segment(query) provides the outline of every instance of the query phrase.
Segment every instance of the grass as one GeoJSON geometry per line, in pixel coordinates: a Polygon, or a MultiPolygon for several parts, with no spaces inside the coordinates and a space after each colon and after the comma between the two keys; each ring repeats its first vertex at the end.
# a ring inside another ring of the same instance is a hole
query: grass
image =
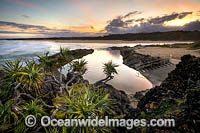
{"type": "Polygon", "coordinates": [[[163,115],[170,107],[171,106],[169,102],[165,101],[161,103],[160,108],[153,110],[155,111],[144,113],[146,112],[142,112],[141,115],[142,118],[154,118],[158,116],[163,115]]]}
{"type": "Polygon", "coordinates": [[[159,47],[166,48],[191,48],[191,44],[174,44],[170,45],[166,44],[168,45],[159,45],[159,47]]]}
{"type": "Polygon", "coordinates": [[[152,111],[146,112],[147,113],[143,112],[141,113],[140,117],[143,118],[158,118],[162,116],[169,116],[175,113],[180,113],[181,111],[185,106],[185,101],[181,99],[180,100],[176,99],[175,102],[176,103],[172,103],[167,101],[163,101],[160,106],[160,107],[152,111]]]}

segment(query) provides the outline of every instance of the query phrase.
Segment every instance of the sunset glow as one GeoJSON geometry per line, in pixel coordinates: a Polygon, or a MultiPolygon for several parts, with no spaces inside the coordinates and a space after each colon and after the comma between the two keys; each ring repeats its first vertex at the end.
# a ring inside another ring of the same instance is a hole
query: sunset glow
{"type": "Polygon", "coordinates": [[[186,18],[180,19],[176,19],[163,23],[167,26],[184,26],[184,25],[189,23],[192,22],[199,20],[200,20],[200,16],[196,15],[190,15],[188,16],[184,17],[186,18]]]}
{"type": "Polygon", "coordinates": [[[49,37],[56,37],[63,36],[61,37],[76,36],[96,36],[100,34],[131,33],[138,33],[146,31],[142,28],[144,27],[160,26],[167,27],[178,27],[174,30],[180,29],[186,25],[192,22],[200,21],[200,1],[198,0],[167,0],[169,1],[161,0],[155,0],[151,1],[147,0],[101,0],[103,1],[96,0],[90,1],[92,0],[60,0],[59,2],[52,0],[47,1],[33,0],[1,0],[0,5],[0,36],[7,37],[11,37],[14,33],[16,38],[16,36],[22,37],[22,34],[26,34],[25,37],[29,36],[38,37],[44,36],[49,37]]]}

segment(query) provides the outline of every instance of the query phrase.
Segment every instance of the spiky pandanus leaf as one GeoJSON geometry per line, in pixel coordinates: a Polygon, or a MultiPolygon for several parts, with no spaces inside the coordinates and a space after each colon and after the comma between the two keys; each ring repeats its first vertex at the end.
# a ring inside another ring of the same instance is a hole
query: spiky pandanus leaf
{"type": "Polygon", "coordinates": [[[79,72],[77,73],[84,74],[87,70],[87,66],[86,68],[87,63],[88,62],[83,59],[82,59],[80,60],[73,61],[72,66],[74,72],[79,72]]]}
{"type": "Polygon", "coordinates": [[[110,77],[114,75],[114,74],[118,74],[118,73],[116,69],[116,67],[120,66],[116,64],[115,64],[111,61],[108,62],[103,64],[103,72],[108,76],[106,77],[110,77]]]}
{"type": "Polygon", "coordinates": [[[57,58],[50,59],[49,56],[49,51],[48,51],[43,55],[45,56],[38,56],[37,54],[38,60],[40,63],[41,68],[42,67],[45,72],[52,72],[58,67],[57,64],[57,58]]]}
{"type": "Polygon", "coordinates": [[[42,116],[47,114],[45,111],[44,105],[39,103],[39,101],[37,100],[33,101],[32,99],[32,101],[24,103],[21,107],[22,107],[23,111],[23,114],[24,112],[25,116],[30,115],[30,114],[35,116],[37,118],[41,118],[42,116]]]}
{"type": "Polygon", "coordinates": [[[2,131],[7,130],[11,128],[15,125],[16,125],[16,124],[18,120],[19,119],[17,114],[12,110],[12,108],[14,105],[14,103],[12,99],[10,100],[9,100],[4,104],[2,104],[1,100],[0,103],[0,124],[1,122],[0,129],[2,131]]]}
{"type": "Polygon", "coordinates": [[[26,66],[21,69],[21,71],[15,73],[14,76],[18,76],[19,77],[19,81],[27,87],[25,88],[33,88],[40,89],[45,75],[45,73],[42,73],[41,69],[42,68],[38,65],[33,61],[34,62],[27,61],[26,64],[26,66]]]}

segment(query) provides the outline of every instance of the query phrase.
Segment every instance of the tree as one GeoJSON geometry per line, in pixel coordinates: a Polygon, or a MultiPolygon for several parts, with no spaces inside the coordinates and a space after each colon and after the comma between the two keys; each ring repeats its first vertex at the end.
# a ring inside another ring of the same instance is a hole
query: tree
{"type": "Polygon", "coordinates": [[[22,67],[22,64],[21,59],[16,59],[14,62],[10,61],[6,61],[5,64],[2,64],[2,70],[5,75],[4,79],[3,77],[1,78],[3,78],[0,83],[1,87],[0,96],[2,101],[6,101],[7,100],[11,97],[13,97],[13,91],[16,95],[17,92],[15,90],[20,87],[21,83],[19,81],[19,76],[14,74],[18,73],[17,72],[21,71],[22,67]],[[14,88],[16,89],[13,89],[14,88]]]}
{"type": "Polygon", "coordinates": [[[61,48],[60,46],[60,51],[57,62],[60,70],[60,82],[62,82],[62,68],[65,64],[70,63],[73,59],[73,58],[70,54],[70,53],[69,49],[65,48],[61,48]]]}
{"type": "Polygon", "coordinates": [[[14,104],[13,100],[8,100],[3,106],[3,104],[0,100],[0,123],[1,123],[0,127],[0,131],[8,130],[9,129],[15,126],[17,122],[19,119],[16,113],[12,111],[12,106],[13,108],[14,104]]]}
{"type": "Polygon", "coordinates": [[[17,76],[17,78],[19,81],[19,83],[25,85],[23,86],[28,88],[26,89],[30,89],[35,91],[36,95],[39,94],[39,90],[41,87],[41,85],[43,81],[45,74],[46,73],[42,73],[41,69],[43,69],[34,61],[26,61],[26,66],[22,68],[19,72],[15,72],[13,75],[13,76],[17,76]]]}
{"type": "MultiPolygon", "coordinates": [[[[68,95],[64,95],[64,97],[61,97],[57,96],[55,100],[55,103],[59,104],[60,106],[67,107],[66,111],[62,111],[57,114],[59,114],[61,115],[57,117],[60,117],[72,119],[87,119],[90,115],[91,119],[96,119],[96,115],[99,119],[105,119],[103,118],[107,115],[105,114],[110,114],[114,115],[116,113],[111,110],[112,103],[113,105],[113,100],[109,99],[109,94],[105,94],[103,91],[103,89],[96,89],[95,87],[87,86],[83,88],[82,89],[81,85],[77,84],[78,88],[77,87],[78,90],[77,91],[73,90],[74,96],[72,97],[68,97],[68,95]]],[[[79,127],[73,126],[71,130],[71,132],[108,132],[109,130],[108,128],[88,127],[79,127]]]]}
{"type": "Polygon", "coordinates": [[[50,51],[46,52],[44,56],[36,56],[40,59],[38,59],[40,63],[41,66],[45,72],[53,72],[55,68],[56,70],[57,67],[56,62],[57,64],[57,59],[56,58],[50,59],[49,56],[49,52],[50,51]]]}
{"type": "MultiPolygon", "coordinates": [[[[4,85],[0,87],[0,123],[4,125],[0,127],[0,129],[6,132],[20,132],[43,131],[60,132],[61,130],[66,131],[76,132],[74,131],[93,132],[105,132],[109,128],[91,127],[93,128],[85,127],[76,127],[68,128],[70,127],[61,128],[59,127],[55,128],[49,127],[43,128],[41,125],[37,124],[32,128],[27,128],[24,122],[25,116],[30,114],[35,115],[36,119],[40,119],[42,115],[50,114],[50,117],[53,118],[58,116],[60,112],[65,115],[65,118],[78,118],[83,119],[89,117],[93,118],[96,116],[103,119],[105,115],[110,114],[112,117],[114,113],[110,108],[112,104],[113,100],[109,99],[109,95],[105,93],[103,89],[92,86],[81,76],[88,70],[86,66],[87,62],[84,60],[77,60],[71,63],[72,71],[70,71],[73,75],[73,77],[69,77],[66,81],[58,81],[55,77],[50,75],[54,73],[46,74],[44,70],[48,68],[50,70],[52,64],[48,62],[48,53],[43,57],[41,57],[41,64],[37,64],[34,60],[32,61],[28,60],[23,62],[17,60],[13,62],[9,61],[3,66],[3,74],[5,78],[0,78],[0,85],[4,85]],[[46,95],[39,95],[41,89],[45,89],[49,82],[56,86],[53,91],[49,90],[50,92],[46,95]],[[61,96],[57,87],[66,88],[66,93],[64,92],[61,96]],[[7,89],[13,90],[11,91],[15,93],[9,93],[7,96],[7,89]],[[60,103],[58,104],[55,103],[60,101],[60,103]],[[43,79],[47,79],[47,81],[43,79]]],[[[56,63],[58,67],[58,63],[62,70],[62,67],[66,63],[70,63],[74,57],[69,55],[69,51],[61,49],[61,54],[56,57],[57,62],[56,63]]],[[[111,72],[105,69],[108,77],[112,77],[117,72],[115,69],[116,65],[114,65],[114,70],[111,72]]]]}
{"type": "Polygon", "coordinates": [[[79,60],[73,61],[72,66],[73,72],[76,72],[81,74],[82,76],[87,70],[87,66],[86,68],[87,61],[86,61],[83,59],[79,60]]]}
{"type": "Polygon", "coordinates": [[[108,62],[103,64],[103,72],[105,73],[106,77],[107,78],[103,79],[104,82],[108,82],[109,80],[113,79],[114,75],[113,77],[114,74],[118,74],[117,69],[116,71],[116,67],[120,66],[116,64],[115,64],[111,61],[108,62]]]}

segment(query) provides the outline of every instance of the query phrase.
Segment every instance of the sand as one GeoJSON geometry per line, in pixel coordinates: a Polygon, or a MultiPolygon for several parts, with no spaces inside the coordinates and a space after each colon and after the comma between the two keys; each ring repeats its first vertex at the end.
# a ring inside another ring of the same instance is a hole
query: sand
{"type": "Polygon", "coordinates": [[[171,48],[155,47],[144,47],[146,48],[137,49],[136,52],[147,55],[156,56],[157,56],[165,58],[177,59],[181,60],[179,59],[184,55],[189,54],[193,55],[197,57],[200,57],[200,50],[190,50],[186,48],[171,48]]]}
{"type": "Polygon", "coordinates": [[[182,43],[191,43],[191,40],[190,42],[188,41],[189,42],[183,41],[185,42],[181,41],[143,41],[145,40],[132,41],[116,40],[45,40],[48,41],[52,41],[60,43],[103,43],[118,44],[122,43],[129,44],[134,43],[138,44],[142,43],[141,44],[143,43],[154,44],[154,43],[159,44],[167,44],[182,43]]]}

